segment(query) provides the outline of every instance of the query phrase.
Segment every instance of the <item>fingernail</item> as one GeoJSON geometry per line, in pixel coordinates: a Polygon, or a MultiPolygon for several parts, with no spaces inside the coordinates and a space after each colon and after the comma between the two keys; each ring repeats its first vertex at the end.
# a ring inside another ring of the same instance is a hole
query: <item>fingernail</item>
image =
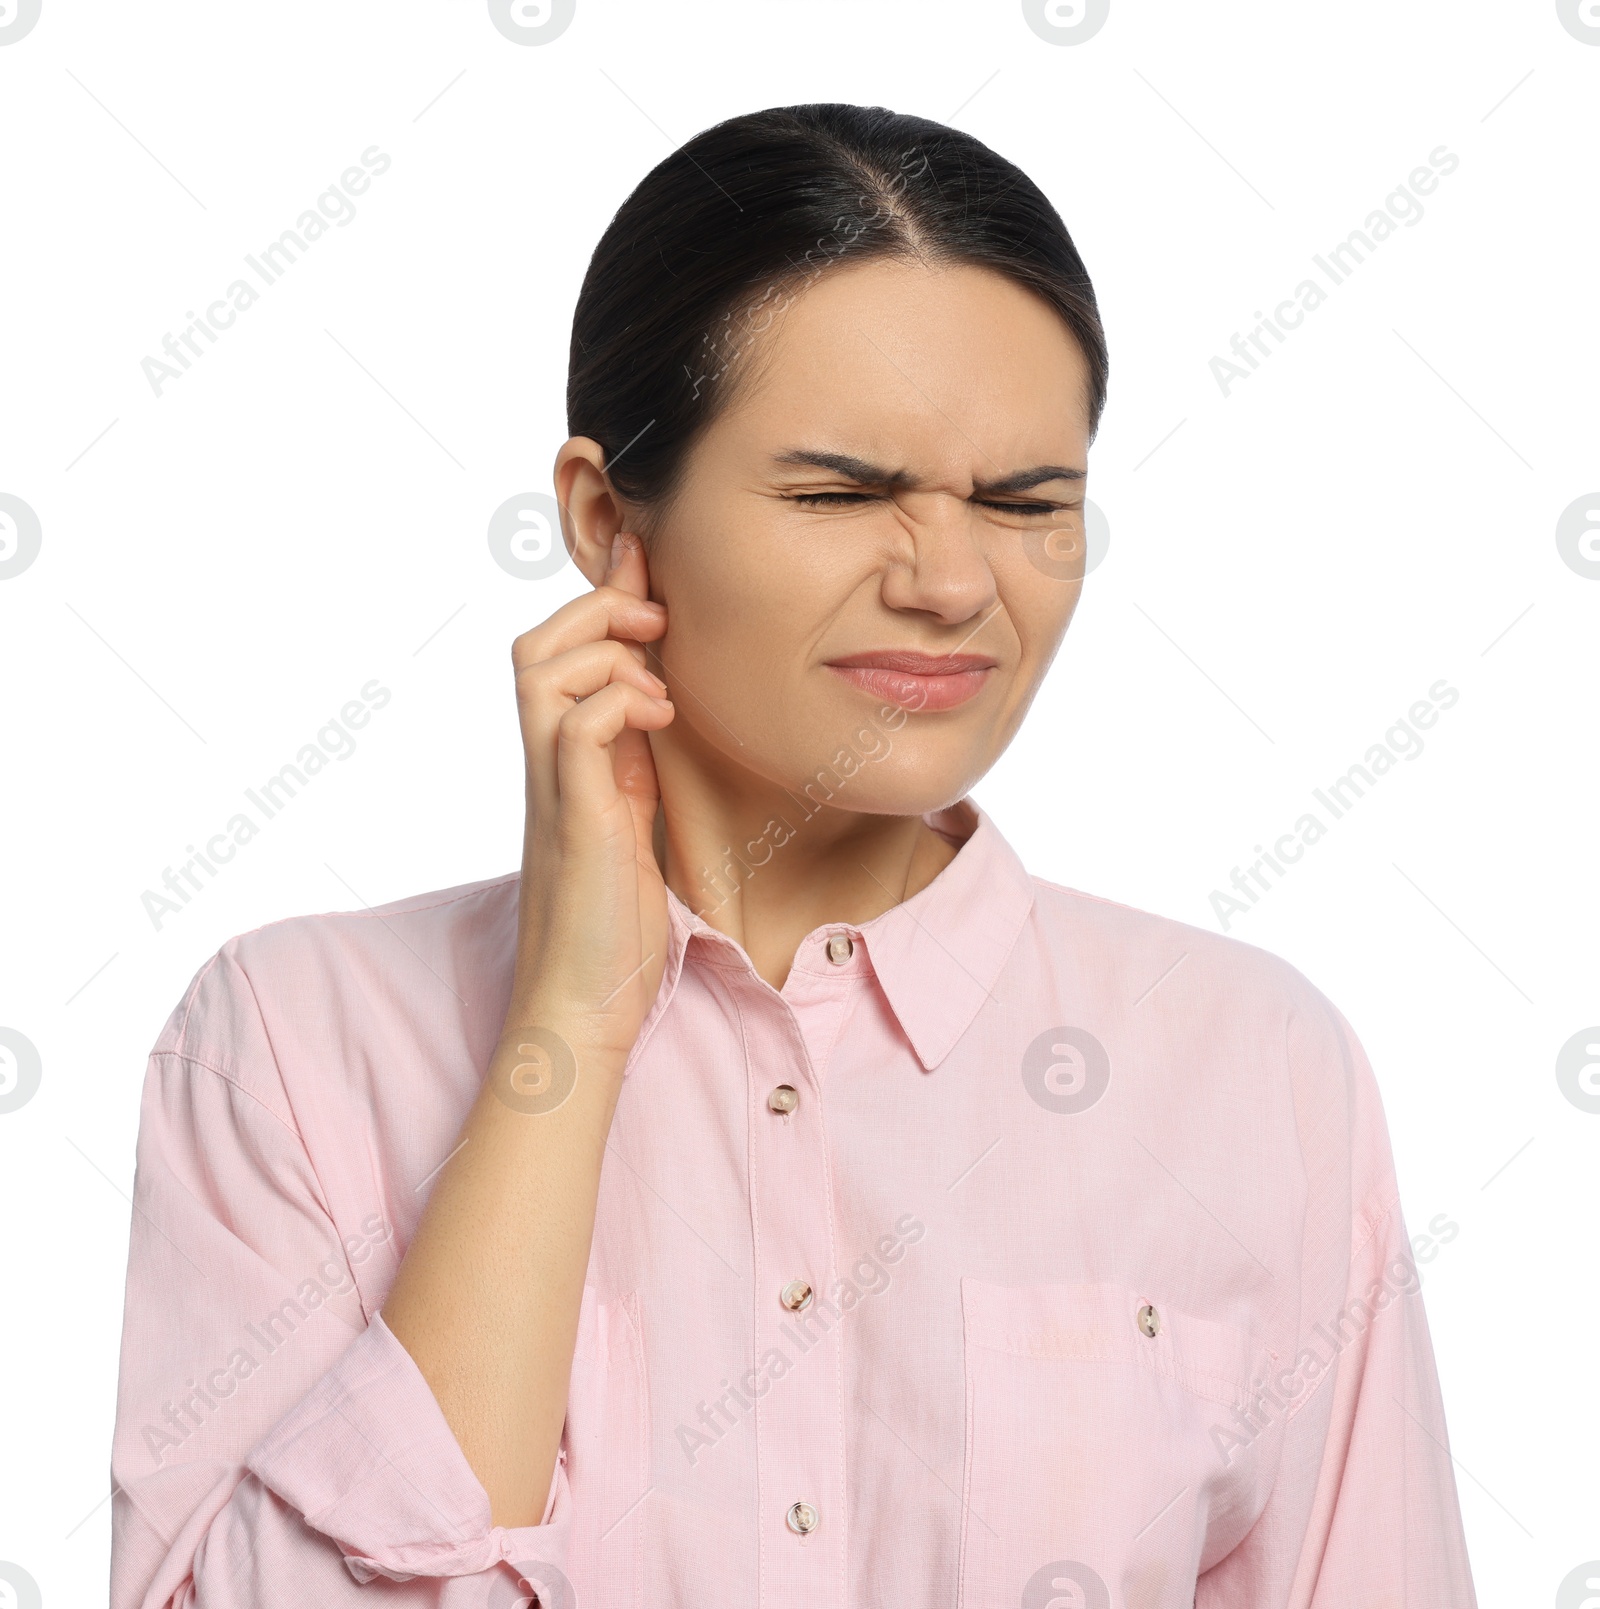
{"type": "Polygon", "coordinates": [[[624,550],[623,536],[620,531],[614,536],[610,550],[608,573],[617,569],[620,564],[624,550]]]}

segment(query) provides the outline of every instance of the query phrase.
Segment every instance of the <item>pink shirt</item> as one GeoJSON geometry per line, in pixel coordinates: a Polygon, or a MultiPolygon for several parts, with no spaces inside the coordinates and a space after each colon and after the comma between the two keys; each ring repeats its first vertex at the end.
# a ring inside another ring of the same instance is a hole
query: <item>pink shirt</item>
{"type": "Polygon", "coordinates": [[[421,1375],[378,1311],[496,1043],[508,1000],[518,911],[514,876],[376,908],[281,921],[230,941],[199,972],[153,1048],[143,1098],[114,1454],[113,1609],[367,1604],[507,1609],[531,1599],[563,1609],[802,1609],[943,1605],[1115,1609],[1470,1609],[1475,1604],[1431,1346],[1373,1073],[1346,1019],[1295,968],[1254,946],[1030,877],[988,816],[968,801],[928,820],[962,849],[924,891],[872,921],[808,934],[781,993],[760,980],[743,950],[670,898],[670,952],[659,994],[630,1058],[606,1154],[560,1463],[543,1524],[501,1529],[421,1375]]]}

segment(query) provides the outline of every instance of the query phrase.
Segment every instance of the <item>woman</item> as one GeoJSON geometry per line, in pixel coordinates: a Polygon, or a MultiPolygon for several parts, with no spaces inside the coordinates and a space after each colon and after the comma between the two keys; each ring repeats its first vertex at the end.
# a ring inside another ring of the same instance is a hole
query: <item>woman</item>
{"type": "Polygon", "coordinates": [[[1085,463],[1106,395],[1106,352],[1091,283],[1058,215],[1029,179],[968,135],[882,110],[822,104],[742,116],[698,136],[644,179],[602,238],[579,298],[556,492],[571,558],[594,586],[512,646],[528,790],[522,874],[365,911],[283,921],[231,941],[202,969],[154,1048],[143,1109],[116,1447],[115,1604],[793,1605],[1468,1606],[1473,1598],[1430,1345],[1373,1075],[1345,1018],[1294,968],[1255,947],[1031,878],[969,791],[1014,737],[1082,590],[1085,463]]]}

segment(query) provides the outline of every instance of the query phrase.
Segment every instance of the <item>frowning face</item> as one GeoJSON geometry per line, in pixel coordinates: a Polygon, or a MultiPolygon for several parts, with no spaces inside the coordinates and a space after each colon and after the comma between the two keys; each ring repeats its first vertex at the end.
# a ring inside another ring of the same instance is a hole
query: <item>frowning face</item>
{"type": "Polygon", "coordinates": [[[882,259],[826,270],[775,322],[728,405],[691,449],[677,495],[646,526],[651,594],[668,608],[658,659],[678,715],[651,743],[736,781],[739,771],[851,811],[921,813],[958,799],[989,769],[1014,735],[1060,643],[1082,588],[1088,431],[1088,368],[1071,331],[1045,302],[1001,275],[978,267],[882,259]]]}

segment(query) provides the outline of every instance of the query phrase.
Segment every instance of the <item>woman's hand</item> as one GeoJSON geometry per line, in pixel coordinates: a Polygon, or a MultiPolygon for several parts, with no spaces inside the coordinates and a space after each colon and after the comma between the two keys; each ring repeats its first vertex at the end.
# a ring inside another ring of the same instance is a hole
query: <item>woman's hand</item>
{"type": "Polygon", "coordinates": [[[489,1499],[495,1525],[538,1524],[555,1478],[605,1148],[626,1060],[661,981],[666,949],[666,890],[651,847],[659,792],[647,734],[673,719],[663,685],[643,666],[644,646],[666,631],[665,609],[647,600],[644,552],[622,538],[622,550],[599,588],[561,608],[514,643],[513,657],[526,767],[526,826],[513,989],[501,1039],[455,1147],[443,1165],[383,1307],[384,1321],[414,1359],[489,1499]]]}
{"type": "Polygon", "coordinates": [[[646,668],[643,644],[658,639],[667,627],[664,607],[647,599],[646,561],[637,537],[625,532],[614,543],[612,565],[600,587],[558,609],[546,621],[516,639],[512,654],[526,768],[526,820],[520,892],[518,949],[506,1036],[533,1026],[555,1032],[570,1045],[579,1063],[620,1071],[660,985],[667,944],[666,888],[652,848],[659,789],[647,733],[669,724],[674,714],[664,683],[646,668]]]}

